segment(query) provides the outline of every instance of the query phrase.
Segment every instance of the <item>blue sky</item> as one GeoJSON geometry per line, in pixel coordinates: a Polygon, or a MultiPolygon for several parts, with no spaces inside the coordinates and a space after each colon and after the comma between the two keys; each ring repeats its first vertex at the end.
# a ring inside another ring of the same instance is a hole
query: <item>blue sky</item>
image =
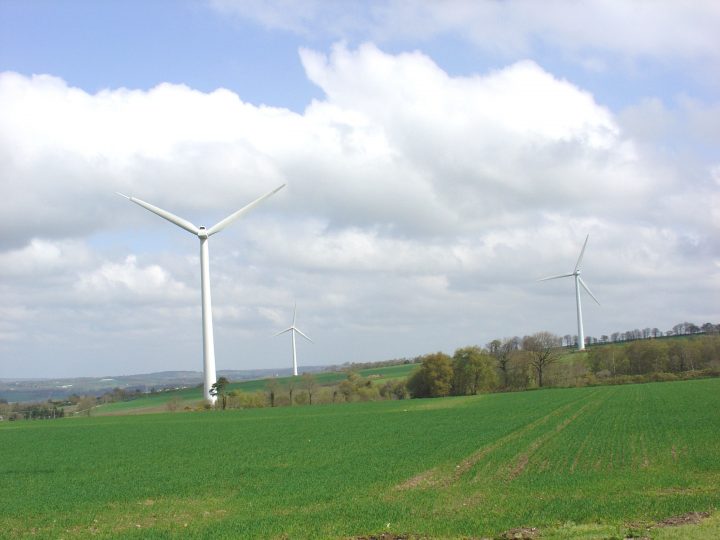
{"type": "Polygon", "coordinates": [[[543,330],[573,335],[575,324],[571,283],[536,284],[537,277],[569,270],[589,232],[585,277],[603,306],[586,304],[586,333],[594,336],[648,326],[667,329],[680,320],[720,323],[720,99],[720,10],[715,2],[552,1],[418,2],[232,1],[65,2],[4,0],[0,5],[0,178],[5,196],[0,208],[0,377],[107,375],[171,369],[201,369],[197,241],[111,194],[127,192],[207,226],[281,182],[289,188],[212,241],[211,255],[219,368],[281,367],[289,360],[289,344],[267,337],[287,326],[294,301],[298,301],[300,327],[317,341],[299,351],[300,363],[325,364],[409,356],[543,330]]]}
{"type": "MultiPolygon", "coordinates": [[[[29,73],[60,73],[69,84],[93,92],[106,88],[126,87],[148,89],[162,82],[185,84],[198,90],[209,91],[222,87],[238,92],[247,102],[284,107],[300,112],[311,99],[321,97],[320,90],[308,81],[298,60],[298,49],[304,46],[326,51],[339,38],[354,46],[369,39],[368,34],[357,30],[339,34],[329,28],[312,28],[316,33],[306,34],[259,24],[249,12],[244,18],[240,10],[230,13],[214,8],[212,2],[155,0],[128,6],[126,2],[54,1],[6,1],[2,5],[3,14],[0,59],[3,69],[29,73]]],[[[688,94],[710,100],[717,92],[717,79],[708,81],[693,62],[671,62],[647,55],[630,58],[585,46],[583,51],[570,53],[533,35],[528,49],[500,52],[479,46],[453,31],[419,39],[383,37],[382,49],[391,53],[421,49],[451,75],[466,75],[501,68],[516,59],[533,58],[556,75],[590,90],[599,102],[614,109],[628,106],[645,97],[659,96],[667,106],[673,107],[676,96],[688,94]],[[600,72],[578,66],[577,54],[606,57],[615,64],[600,72]]]]}

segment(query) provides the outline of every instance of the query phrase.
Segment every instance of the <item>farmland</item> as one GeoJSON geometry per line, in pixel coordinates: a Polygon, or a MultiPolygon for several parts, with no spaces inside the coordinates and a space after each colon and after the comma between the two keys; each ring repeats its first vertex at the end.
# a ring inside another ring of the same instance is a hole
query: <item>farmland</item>
{"type": "Polygon", "coordinates": [[[720,532],[716,509],[720,500],[720,379],[539,391],[437,399],[134,416],[73,418],[49,422],[17,422],[0,424],[0,478],[0,536],[45,538],[108,537],[148,538],[180,535],[223,538],[351,538],[385,532],[435,538],[493,537],[516,527],[537,527],[545,538],[597,538],[638,534],[651,537],[710,537],[720,532]],[[664,519],[692,512],[711,512],[703,523],[680,529],[653,526],[664,519]]]}

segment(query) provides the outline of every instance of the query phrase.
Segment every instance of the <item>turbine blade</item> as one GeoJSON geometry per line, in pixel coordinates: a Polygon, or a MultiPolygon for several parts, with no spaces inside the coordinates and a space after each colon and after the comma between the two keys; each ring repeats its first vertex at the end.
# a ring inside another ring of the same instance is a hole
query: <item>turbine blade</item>
{"type": "Polygon", "coordinates": [[[275,337],[290,331],[293,330],[293,327],[290,327],[286,329],[276,333],[272,336],[275,337]]]}
{"type": "Polygon", "coordinates": [[[309,341],[313,343],[314,343],[312,339],[310,338],[297,328],[293,327],[296,332],[309,341]]]}
{"type": "Polygon", "coordinates": [[[586,237],[585,241],[582,248],[574,270],[576,273],[580,267],[582,260],[586,247],[589,237],[589,233],[586,237]]]}
{"type": "Polygon", "coordinates": [[[566,277],[570,277],[574,275],[574,274],[570,273],[572,274],[567,274],[551,276],[547,277],[537,280],[538,281],[543,281],[557,279],[566,277]]]}
{"type": "Polygon", "coordinates": [[[235,212],[211,227],[207,231],[208,237],[222,230],[259,204],[261,202],[285,187],[286,183],[281,185],[272,191],[260,197],[239,210],[235,212]]]}
{"type": "Polygon", "coordinates": [[[293,315],[292,324],[293,328],[295,326],[296,318],[296,309],[297,305],[295,302],[294,306],[293,315]]]}
{"type": "Polygon", "coordinates": [[[146,202],[136,198],[118,193],[120,195],[126,198],[132,202],[142,207],[180,227],[196,235],[199,234],[199,228],[190,222],[173,214],[146,202]]]}
{"type": "Polygon", "coordinates": [[[582,286],[585,290],[595,301],[598,305],[602,305],[600,303],[590,290],[581,277],[578,276],[579,281],[582,286]]]}

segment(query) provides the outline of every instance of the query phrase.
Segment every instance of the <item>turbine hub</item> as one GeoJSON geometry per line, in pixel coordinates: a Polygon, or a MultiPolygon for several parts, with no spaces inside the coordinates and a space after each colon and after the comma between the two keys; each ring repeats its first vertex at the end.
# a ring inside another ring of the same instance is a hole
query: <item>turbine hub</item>
{"type": "Polygon", "coordinates": [[[208,237],[208,235],[205,227],[204,226],[200,226],[199,228],[198,237],[202,239],[207,239],[208,237]]]}

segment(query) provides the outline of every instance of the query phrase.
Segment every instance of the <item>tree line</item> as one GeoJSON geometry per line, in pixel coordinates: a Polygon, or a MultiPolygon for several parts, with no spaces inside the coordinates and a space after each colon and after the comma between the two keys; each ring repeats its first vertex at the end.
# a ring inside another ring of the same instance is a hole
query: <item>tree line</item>
{"type": "Polygon", "coordinates": [[[6,420],[10,421],[21,420],[41,420],[61,418],[65,417],[65,408],[62,406],[68,404],[65,402],[50,401],[45,402],[23,403],[9,403],[4,399],[0,399],[0,420],[6,420]]]}
{"type": "MultiPolygon", "coordinates": [[[[452,356],[439,351],[412,359],[390,360],[383,365],[418,363],[418,367],[407,378],[390,380],[377,385],[372,377],[363,377],[353,370],[348,371],[347,378],[339,383],[320,385],[313,374],[306,373],[299,377],[281,382],[275,379],[268,380],[265,389],[255,392],[231,391],[219,402],[228,408],[270,407],[394,399],[472,395],[485,392],[512,391],[553,386],[579,386],[662,380],[720,375],[720,325],[695,326],[684,323],[674,326],[673,339],[628,341],[620,341],[592,347],[582,354],[568,353],[565,338],[548,332],[539,332],[522,338],[517,336],[493,340],[484,346],[468,346],[457,349],[452,356]]],[[[372,364],[356,364],[363,367],[379,367],[372,364]]]]}
{"type": "MultiPolygon", "coordinates": [[[[591,345],[615,343],[645,339],[653,339],[667,337],[684,336],[700,334],[716,334],[720,333],[720,324],[705,323],[700,326],[690,322],[685,321],[674,325],[670,330],[662,331],[656,327],[654,328],[647,327],[642,329],[633,329],[622,332],[614,332],[608,335],[602,335],[598,338],[591,336],[585,336],[585,345],[591,345]]],[[[577,346],[578,335],[565,334],[562,338],[562,346],[569,347],[577,346]]]]}

